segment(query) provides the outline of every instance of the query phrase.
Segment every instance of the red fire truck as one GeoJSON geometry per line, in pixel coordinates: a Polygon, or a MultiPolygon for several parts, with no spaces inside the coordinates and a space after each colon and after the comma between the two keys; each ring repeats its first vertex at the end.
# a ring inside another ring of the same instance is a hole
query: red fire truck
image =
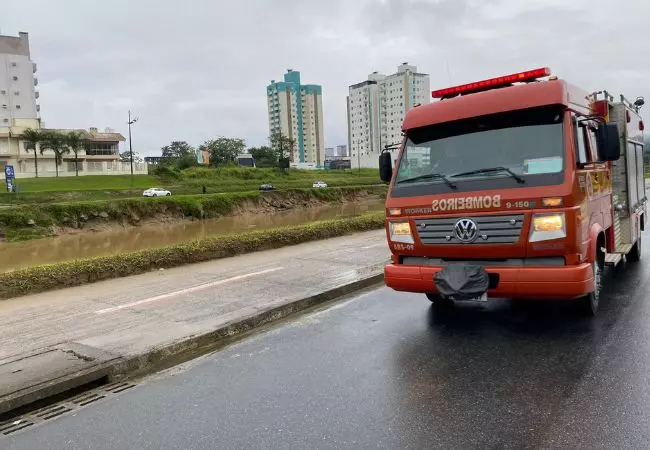
{"type": "Polygon", "coordinates": [[[638,112],[645,102],[640,96],[634,103],[603,91],[590,94],[552,75],[547,67],[434,91],[431,96],[439,101],[415,107],[406,114],[402,127],[404,136],[394,168],[390,152],[383,152],[379,162],[381,179],[390,183],[386,204],[386,233],[393,260],[384,269],[386,285],[398,291],[424,293],[436,306],[445,307],[462,300],[485,301],[490,297],[525,299],[574,299],[585,313],[593,316],[598,308],[605,266],[638,261],[641,255],[641,237],[646,215],[646,198],[643,158],[643,122],[638,112]]]}

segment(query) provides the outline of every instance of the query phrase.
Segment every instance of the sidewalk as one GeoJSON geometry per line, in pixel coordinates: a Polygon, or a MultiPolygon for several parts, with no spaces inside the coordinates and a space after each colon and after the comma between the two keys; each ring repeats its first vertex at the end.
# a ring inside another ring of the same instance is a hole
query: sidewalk
{"type": "Polygon", "coordinates": [[[150,371],[161,365],[173,363],[174,358],[188,358],[190,353],[207,348],[220,338],[236,334],[362,287],[382,280],[384,265],[390,256],[383,230],[369,232],[155,272],[57,291],[0,301],[0,414],[15,408],[106,376],[112,377],[150,371]]]}

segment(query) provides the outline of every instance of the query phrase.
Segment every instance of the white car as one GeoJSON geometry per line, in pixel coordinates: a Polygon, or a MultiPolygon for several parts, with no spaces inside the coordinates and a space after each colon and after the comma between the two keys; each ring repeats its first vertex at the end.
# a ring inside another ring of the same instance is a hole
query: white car
{"type": "Polygon", "coordinates": [[[313,188],[326,188],[328,184],[323,181],[318,181],[313,184],[313,188]]]}
{"type": "Polygon", "coordinates": [[[143,192],[143,196],[148,197],[156,197],[167,196],[171,196],[171,192],[165,189],[161,188],[149,188],[143,192]]]}

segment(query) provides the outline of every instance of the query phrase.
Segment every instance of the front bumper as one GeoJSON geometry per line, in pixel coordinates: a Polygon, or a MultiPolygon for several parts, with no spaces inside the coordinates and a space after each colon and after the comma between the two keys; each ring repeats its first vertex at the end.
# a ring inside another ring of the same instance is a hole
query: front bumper
{"type": "MultiPolygon", "coordinates": [[[[488,292],[489,297],[504,298],[543,299],[574,299],[586,295],[594,290],[593,270],[590,263],[557,267],[500,267],[496,266],[484,267],[490,277],[490,288],[488,292]]],[[[420,266],[389,264],[384,267],[385,284],[389,287],[398,291],[422,293],[437,293],[433,279],[435,274],[444,268],[443,266],[420,266]]]]}

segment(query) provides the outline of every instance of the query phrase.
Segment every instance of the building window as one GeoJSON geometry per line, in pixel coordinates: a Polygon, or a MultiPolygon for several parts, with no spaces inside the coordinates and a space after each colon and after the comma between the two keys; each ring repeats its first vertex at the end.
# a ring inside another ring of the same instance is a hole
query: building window
{"type": "Polygon", "coordinates": [[[21,109],[21,105],[16,105],[16,109],[19,110],[21,109]]]}

